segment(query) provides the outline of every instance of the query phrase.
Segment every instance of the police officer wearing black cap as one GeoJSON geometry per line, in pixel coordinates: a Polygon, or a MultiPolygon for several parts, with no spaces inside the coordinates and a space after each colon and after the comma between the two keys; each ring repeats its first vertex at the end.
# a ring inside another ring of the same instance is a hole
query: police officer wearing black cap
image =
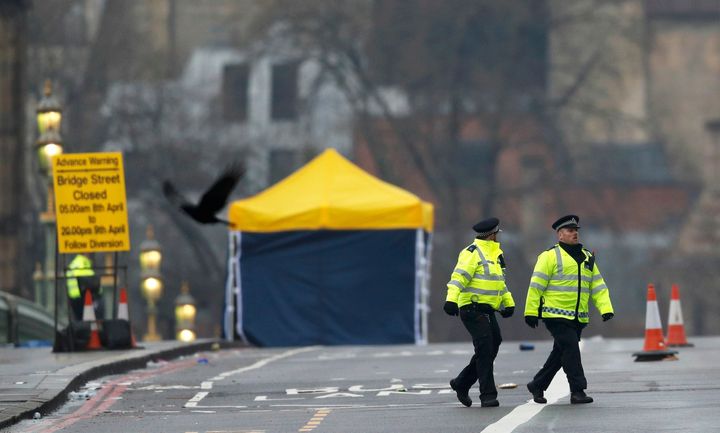
{"type": "Polygon", "coordinates": [[[558,241],[556,245],[540,254],[531,277],[524,314],[526,323],[533,328],[537,327],[541,317],[554,340],[553,349],[544,365],[527,386],[535,402],[543,404],[547,402],[543,394],[561,367],[565,371],[570,387],[572,404],[592,403],[593,399],[585,394],[587,383],[582,366],[579,345],[582,330],[589,322],[589,302],[591,298],[605,322],[614,316],[608,288],[595,262],[595,255],[579,243],[579,217],[575,215],[567,215],[558,219],[551,227],[557,232],[558,241]]]}
{"type": "Polygon", "coordinates": [[[456,391],[457,398],[464,406],[473,405],[468,392],[475,382],[479,380],[481,407],[499,407],[493,373],[493,363],[497,355],[502,340],[495,314],[503,304],[504,308],[499,313],[504,317],[511,317],[514,311],[514,300],[505,283],[505,265],[497,236],[500,231],[498,218],[489,218],[474,225],[473,230],[478,233],[472,244],[460,252],[457,264],[447,285],[447,293],[444,311],[451,316],[459,315],[463,324],[472,337],[474,353],[468,365],[450,383],[451,388],[456,391]]]}

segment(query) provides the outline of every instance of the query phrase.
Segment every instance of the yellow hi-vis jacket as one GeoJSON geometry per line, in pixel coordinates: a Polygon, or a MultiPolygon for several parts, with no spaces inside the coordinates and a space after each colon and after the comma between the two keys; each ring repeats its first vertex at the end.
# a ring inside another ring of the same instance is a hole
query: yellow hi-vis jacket
{"type": "Polygon", "coordinates": [[[76,299],[81,297],[81,292],[76,278],[72,278],[70,277],[85,276],[94,276],[94,271],[92,268],[92,261],[86,256],[82,254],[77,254],[69,265],[66,273],[68,294],[69,298],[76,299]]]}
{"type": "Polygon", "coordinates": [[[576,316],[581,323],[589,323],[589,300],[591,297],[600,314],[613,313],[609,291],[590,251],[583,249],[586,258],[579,267],[577,262],[557,244],[552,248],[548,249],[539,255],[530,281],[524,314],[526,316],[539,316],[543,318],[559,318],[573,320],[576,316]]]}
{"type": "Polygon", "coordinates": [[[504,264],[499,243],[494,241],[475,239],[472,244],[460,252],[457,264],[447,285],[447,292],[446,301],[456,302],[459,307],[473,303],[488,304],[497,311],[502,303],[507,308],[515,305],[512,295],[507,289],[504,274],[504,264]]]}

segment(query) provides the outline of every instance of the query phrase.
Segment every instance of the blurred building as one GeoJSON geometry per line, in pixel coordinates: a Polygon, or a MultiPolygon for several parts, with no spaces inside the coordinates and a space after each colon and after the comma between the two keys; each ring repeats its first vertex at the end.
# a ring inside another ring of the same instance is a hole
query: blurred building
{"type": "Polygon", "coordinates": [[[249,52],[227,47],[200,47],[193,51],[177,80],[167,80],[161,85],[141,81],[115,82],[109,86],[103,106],[107,134],[105,148],[130,152],[137,151],[140,146],[152,147],[157,125],[145,125],[132,119],[162,116],[159,120],[167,140],[182,144],[199,143],[210,153],[246,160],[247,170],[244,184],[246,192],[256,192],[285,177],[323,149],[333,147],[346,154],[350,152],[352,136],[351,110],[342,93],[329,81],[320,76],[318,65],[290,52],[271,55],[251,56],[249,52]]]}
{"type": "MultiPolygon", "coordinates": [[[[258,39],[252,25],[264,2],[257,0],[43,0],[27,13],[32,32],[20,29],[1,14],[0,34],[1,59],[17,59],[13,53],[27,40],[27,79],[21,85],[18,69],[0,68],[0,85],[14,89],[0,103],[0,219],[30,221],[42,205],[35,174],[26,169],[21,180],[17,167],[28,167],[29,155],[16,152],[34,139],[32,122],[26,122],[19,132],[2,126],[13,117],[33,110],[43,79],[52,78],[66,111],[63,134],[67,151],[125,150],[127,178],[133,227],[143,227],[151,217],[166,222],[169,230],[182,224],[157,202],[149,185],[182,169],[188,193],[198,195],[220,165],[238,156],[248,162],[249,172],[241,192],[251,194],[287,175],[323,148],[335,147],[371,171],[389,173],[393,181],[433,202],[429,179],[411,171],[398,146],[388,145],[379,151],[368,145],[374,139],[353,115],[349,104],[316,62],[302,56],[290,40],[258,39]],[[19,181],[28,186],[31,211],[19,212],[19,181]]],[[[545,92],[559,110],[546,119],[522,109],[502,121],[500,136],[509,143],[500,156],[496,209],[503,209],[507,240],[515,255],[530,263],[539,250],[555,241],[546,229],[557,213],[579,212],[586,224],[585,241],[601,250],[604,267],[609,283],[633,281],[628,310],[639,322],[645,304],[641,288],[670,255],[715,257],[715,241],[705,232],[720,204],[709,191],[717,171],[715,146],[705,125],[720,116],[720,4],[715,0],[546,1],[551,23],[531,46],[533,73],[526,92],[545,92]]],[[[456,179],[471,178],[491,160],[482,118],[465,121],[457,149],[456,179]]],[[[192,248],[168,248],[168,263],[193,273],[207,272],[208,263],[198,263],[213,251],[223,258],[225,243],[186,226],[183,239],[193,240],[192,248]]],[[[17,286],[17,249],[18,233],[0,233],[0,288],[17,286]]],[[[480,216],[473,188],[458,188],[457,197],[463,205],[454,224],[468,227],[480,216]]],[[[399,119],[407,114],[407,98],[398,88],[383,88],[384,102],[399,119]]],[[[380,84],[390,85],[394,75],[414,72],[394,69],[397,56],[414,54],[395,50],[373,59],[388,74],[380,84]]],[[[403,15],[403,5],[378,1],[375,19],[403,15]]],[[[389,144],[395,139],[379,115],[369,120],[389,144]]],[[[678,259],[662,283],[671,282],[688,264],[678,259]]],[[[434,296],[443,290],[443,268],[435,267],[434,296]]],[[[403,29],[391,27],[377,38],[401,36],[403,29]]],[[[187,277],[192,287],[222,284],[187,277]]],[[[179,286],[180,276],[169,275],[168,287],[179,286]]],[[[443,230],[439,227],[435,241],[443,246],[443,230]]],[[[419,7],[438,7],[436,2],[418,2],[419,7]]],[[[23,273],[29,281],[31,265],[25,264],[23,273]]],[[[28,5],[20,0],[0,4],[28,5]]]]}
{"type": "MultiPolygon", "coordinates": [[[[222,280],[226,242],[221,231],[193,226],[165,205],[157,187],[162,178],[177,180],[189,197],[200,195],[223,166],[231,161],[244,161],[248,171],[236,192],[243,194],[255,193],[286,176],[325,148],[332,147],[348,155],[352,144],[352,118],[345,97],[320,70],[319,65],[303,56],[290,41],[267,38],[247,43],[245,34],[259,2],[214,0],[110,1],[102,3],[97,15],[96,32],[86,51],[87,57],[73,105],[83,108],[69,122],[75,138],[68,151],[124,151],[131,227],[136,228],[152,222],[163,229],[157,236],[183,246],[167,252],[166,295],[172,297],[182,278],[193,286],[206,288],[199,297],[198,335],[207,335],[222,301],[222,280]],[[185,166],[180,180],[176,172],[185,166]]],[[[160,305],[159,328],[164,330],[172,312],[160,305]]],[[[143,308],[131,291],[131,311],[143,308]]],[[[91,5],[96,3],[76,1],[76,5],[91,5]]]]}
{"type": "MultiPolygon", "coordinates": [[[[715,313],[720,304],[703,295],[708,288],[717,289],[720,233],[718,181],[720,146],[717,128],[708,128],[720,115],[720,3],[714,0],[630,0],[602,5],[603,19],[563,26],[552,34],[550,54],[553,59],[551,73],[550,93],[556,96],[573,89],[574,83],[568,83],[563,65],[569,64],[579,69],[593,63],[613,72],[604,79],[585,78],[592,84],[582,88],[573,102],[560,112],[563,136],[586,163],[602,168],[598,171],[579,169],[577,174],[586,173],[597,182],[612,184],[621,176],[637,178],[661,174],[669,181],[688,185],[694,191],[688,196],[682,197],[668,191],[656,190],[653,198],[622,194],[623,200],[608,208],[607,221],[615,221],[614,215],[621,215],[623,233],[627,226],[643,227],[652,239],[663,239],[664,248],[649,256],[646,280],[664,284],[679,283],[686,288],[686,301],[693,313],[689,321],[691,332],[704,332],[720,324],[715,313]],[[600,145],[625,154],[626,160],[603,161],[600,145]],[[665,162],[653,161],[639,149],[653,147],[665,154],[665,162]],[[662,226],[637,224],[650,217],[666,222],[662,226]],[[634,212],[615,212],[624,208],[633,209],[632,203],[638,204],[634,212]],[[582,105],[593,107],[592,111],[576,109],[582,105]],[[679,206],[686,206],[684,212],[677,213],[679,206]]],[[[551,1],[555,18],[581,13],[592,1],[572,2],[551,1]]]]}
{"type": "Polygon", "coordinates": [[[23,218],[27,203],[24,179],[25,146],[23,126],[25,122],[24,96],[27,16],[27,2],[22,0],[0,2],[0,291],[6,291],[16,294],[28,295],[32,264],[25,253],[25,241],[23,237],[23,231],[19,229],[25,222],[23,218]]]}
{"type": "MultiPolygon", "coordinates": [[[[564,139],[579,153],[585,153],[588,145],[629,146],[659,144],[667,156],[668,167],[674,179],[707,187],[713,182],[717,169],[716,146],[706,128],[707,122],[720,116],[720,2],[712,0],[629,0],[621,2],[610,2],[602,6],[601,19],[560,27],[552,33],[550,53],[551,60],[550,96],[560,97],[574,88],[575,83],[568,80],[567,65],[580,69],[594,63],[601,67],[595,69],[613,71],[596,80],[592,75],[583,78],[592,84],[580,89],[572,102],[560,111],[564,139]],[[591,106],[593,110],[580,110],[580,106],[591,106]]],[[[552,1],[551,6],[556,19],[581,11],[594,3],[589,0],[577,2],[552,1]]],[[[707,203],[713,200],[703,197],[702,206],[687,214],[689,227],[698,227],[698,218],[718,207],[707,203]]],[[[694,237],[694,249],[703,238],[688,227],[685,234],[694,237]]]]}
{"type": "MultiPolygon", "coordinates": [[[[502,119],[499,130],[504,144],[498,160],[496,206],[503,218],[503,241],[509,257],[533,263],[537,254],[557,241],[549,227],[557,216],[572,212],[583,216],[583,241],[596,250],[608,284],[615,289],[613,299],[624,322],[610,325],[615,333],[626,334],[644,324],[645,285],[651,281],[669,292],[670,283],[686,285],[688,310],[694,310],[689,326],[693,332],[705,332],[713,321],[700,293],[720,277],[710,264],[720,256],[713,228],[720,234],[720,223],[715,223],[720,205],[720,195],[712,196],[712,184],[720,167],[706,123],[720,116],[720,3],[713,1],[632,0],[615,2],[549,0],[548,4],[553,25],[549,26],[547,87],[548,97],[559,109],[554,117],[563,147],[558,147],[541,119],[530,112],[502,119]],[[713,258],[708,264],[697,258],[699,253],[713,258]]],[[[461,224],[469,228],[481,209],[470,179],[492,162],[488,131],[482,130],[483,118],[465,122],[453,169],[458,175],[461,224]]],[[[362,132],[357,132],[355,153],[361,165],[377,174],[381,163],[392,165],[400,183],[434,202],[427,178],[405,168],[398,153],[389,148],[384,155],[374,154],[362,132]]],[[[435,266],[432,305],[440,305],[445,277],[441,266],[435,266]]],[[[516,298],[524,298],[527,282],[512,275],[508,275],[516,298]]],[[[392,144],[392,131],[378,118],[379,129],[392,144]]],[[[520,274],[525,264],[513,263],[520,274]]],[[[442,243],[442,232],[436,235],[437,242],[442,243]]],[[[439,244],[436,252],[448,251],[439,244]]],[[[447,259],[434,257],[436,264],[447,259]]]]}

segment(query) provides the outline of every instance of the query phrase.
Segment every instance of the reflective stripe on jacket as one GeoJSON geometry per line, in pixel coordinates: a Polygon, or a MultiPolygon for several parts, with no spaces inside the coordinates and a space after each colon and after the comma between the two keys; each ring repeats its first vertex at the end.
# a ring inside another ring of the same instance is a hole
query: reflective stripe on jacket
{"type": "Polygon", "coordinates": [[[577,316],[579,321],[583,323],[589,323],[589,298],[593,301],[600,314],[613,313],[613,309],[610,298],[608,288],[597,266],[594,262],[594,257],[588,250],[582,249],[586,257],[579,268],[577,261],[557,244],[552,248],[545,251],[539,255],[531,278],[526,301],[524,316],[538,316],[540,311],[542,318],[561,318],[573,320],[577,316]]]}
{"type": "Polygon", "coordinates": [[[81,297],[81,292],[76,278],[72,278],[70,277],[85,276],[94,276],[94,271],[92,268],[92,261],[84,255],[78,253],[74,258],[69,265],[66,274],[67,279],[66,281],[69,298],[76,299],[81,297]]]}
{"type": "Polygon", "coordinates": [[[473,303],[488,304],[497,311],[502,303],[507,308],[515,305],[512,295],[508,290],[505,283],[504,266],[500,244],[494,241],[475,239],[473,243],[459,254],[458,261],[447,285],[447,292],[446,301],[456,302],[459,307],[473,303]]]}

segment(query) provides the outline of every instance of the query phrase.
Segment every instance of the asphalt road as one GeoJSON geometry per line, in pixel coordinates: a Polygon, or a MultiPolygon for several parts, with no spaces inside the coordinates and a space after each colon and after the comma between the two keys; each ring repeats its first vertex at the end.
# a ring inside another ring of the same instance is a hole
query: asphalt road
{"type": "MultiPolygon", "coordinates": [[[[517,388],[499,390],[500,408],[462,407],[446,384],[471,356],[470,344],[435,344],[423,347],[413,346],[319,347],[280,349],[235,349],[198,355],[166,363],[151,364],[145,369],[108,377],[87,386],[56,413],[38,420],[26,420],[6,430],[13,433],[25,432],[42,433],[58,432],[91,433],[131,432],[172,433],[198,432],[231,433],[341,432],[345,433],[504,432],[720,432],[720,338],[695,338],[695,348],[681,349],[677,361],[635,363],[631,354],[642,346],[642,340],[584,340],[583,358],[589,385],[588,392],[596,401],[588,405],[570,405],[567,382],[561,373],[546,394],[551,404],[539,405],[528,401],[530,397],[524,386],[543,362],[550,350],[550,342],[535,343],[535,351],[520,351],[518,342],[504,342],[495,366],[496,384],[517,383],[517,388]]],[[[477,402],[476,388],[470,395],[477,402]]]]}

